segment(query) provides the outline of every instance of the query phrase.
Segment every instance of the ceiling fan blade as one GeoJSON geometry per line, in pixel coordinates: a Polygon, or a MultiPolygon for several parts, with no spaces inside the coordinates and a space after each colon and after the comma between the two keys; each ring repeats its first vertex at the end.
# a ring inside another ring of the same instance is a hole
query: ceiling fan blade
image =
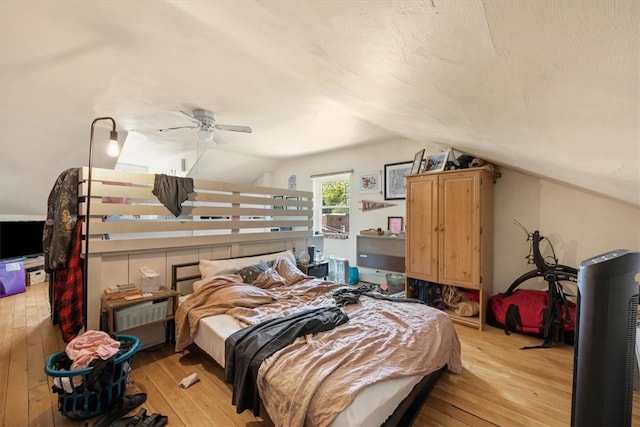
{"type": "Polygon", "coordinates": [[[216,124],[213,126],[217,129],[228,131],[243,132],[248,133],[252,133],[252,129],[250,127],[246,126],[228,125],[220,124],[216,124]]]}
{"type": "Polygon", "coordinates": [[[158,129],[159,132],[163,132],[181,129],[191,129],[198,128],[198,126],[181,126],[177,127],[172,127],[168,128],[158,129]]]}
{"type": "Polygon", "coordinates": [[[218,144],[225,144],[228,142],[222,138],[218,133],[212,130],[209,132],[211,132],[213,140],[218,144]]]}
{"type": "Polygon", "coordinates": [[[191,121],[198,124],[200,123],[200,120],[189,114],[179,110],[173,110],[171,111],[173,114],[191,121]]]}

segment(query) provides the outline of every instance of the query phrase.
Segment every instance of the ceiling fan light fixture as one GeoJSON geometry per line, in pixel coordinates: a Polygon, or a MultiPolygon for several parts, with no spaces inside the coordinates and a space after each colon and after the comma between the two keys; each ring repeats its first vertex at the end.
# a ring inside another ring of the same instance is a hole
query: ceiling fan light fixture
{"type": "Polygon", "coordinates": [[[197,139],[201,142],[214,142],[222,145],[226,142],[215,130],[219,130],[235,132],[252,133],[252,129],[248,126],[244,126],[221,124],[216,123],[215,115],[210,111],[202,109],[194,109],[192,115],[179,110],[172,110],[172,113],[194,123],[196,125],[186,126],[180,126],[161,129],[157,131],[162,132],[180,129],[197,129],[197,139]]]}
{"type": "Polygon", "coordinates": [[[213,139],[213,132],[206,129],[200,128],[202,129],[199,129],[197,134],[198,138],[199,141],[204,142],[211,142],[213,139]]]}

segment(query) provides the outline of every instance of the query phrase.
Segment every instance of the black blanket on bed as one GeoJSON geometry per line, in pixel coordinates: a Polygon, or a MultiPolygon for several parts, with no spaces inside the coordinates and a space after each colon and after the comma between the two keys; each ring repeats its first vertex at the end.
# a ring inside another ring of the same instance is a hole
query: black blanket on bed
{"type": "Polygon", "coordinates": [[[338,307],[314,309],[300,312],[292,315],[263,322],[237,331],[225,340],[225,382],[233,384],[232,404],[236,406],[237,414],[253,407],[255,417],[259,415],[260,403],[259,393],[257,387],[257,376],[259,367],[263,360],[293,342],[297,337],[312,333],[320,332],[332,329],[348,321],[348,316],[338,307]]]}

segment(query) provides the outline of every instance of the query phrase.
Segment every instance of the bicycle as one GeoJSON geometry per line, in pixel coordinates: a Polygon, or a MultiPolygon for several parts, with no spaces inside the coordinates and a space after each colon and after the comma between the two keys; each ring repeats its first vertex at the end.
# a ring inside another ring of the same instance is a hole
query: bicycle
{"type": "Polygon", "coordinates": [[[569,309],[566,296],[572,296],[565,293],[565,282],[576,283],[578,271],[576,268],[560,264],[551,243],[536,229],[532,234],[520,223],[514,219],[514,223],[524,230],[527,235],[527,241],[531,243],[529,253],[526,257],[528,264],[535,264],[536,268],[523,274],[512,283],[504,294],[505,297],[509,296],[521,285],[531,279],[542,277],[548,284],[548,306],[544,313],[543,332],[544,343],[539,346],[524,348],[549,348],[553,341],[558,342],[564,340],[564,330],[563,323],[571,324],[572,320],[569,315],[569,309]],[[548,262],[539,249],[541,240],[547,240],[552,253],[552,262],[548,262]],[[565,316],[561,315],[564,307],[565,316]]]}

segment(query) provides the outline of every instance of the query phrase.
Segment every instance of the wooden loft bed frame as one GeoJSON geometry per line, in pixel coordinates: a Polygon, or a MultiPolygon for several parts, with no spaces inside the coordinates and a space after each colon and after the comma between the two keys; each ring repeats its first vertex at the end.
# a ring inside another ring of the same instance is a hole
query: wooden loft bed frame
{"type": "MultiPolygon", "coordinates": [[[[194,191],[182,205],[182,214],[176,218],[152,193],[155,178],[154,174],[130,172],[93,168],[92,173],[89,236],[83,231],[83,239],[89,239],[87,299],[87,328],[99,329],[100,299],[103,289],[118,283],[140,283],[140,267],[147,266],[160,274],[163,284],[169,288],[172,264],[198,261],[202,259],[232,258],[305,247],[308,239],[312,236],[313,196],[312,192],[194,179],[194,191]]],[[[78,192],[80,217],[87,219],[88,168],[81,169],[78,192]]]]}

